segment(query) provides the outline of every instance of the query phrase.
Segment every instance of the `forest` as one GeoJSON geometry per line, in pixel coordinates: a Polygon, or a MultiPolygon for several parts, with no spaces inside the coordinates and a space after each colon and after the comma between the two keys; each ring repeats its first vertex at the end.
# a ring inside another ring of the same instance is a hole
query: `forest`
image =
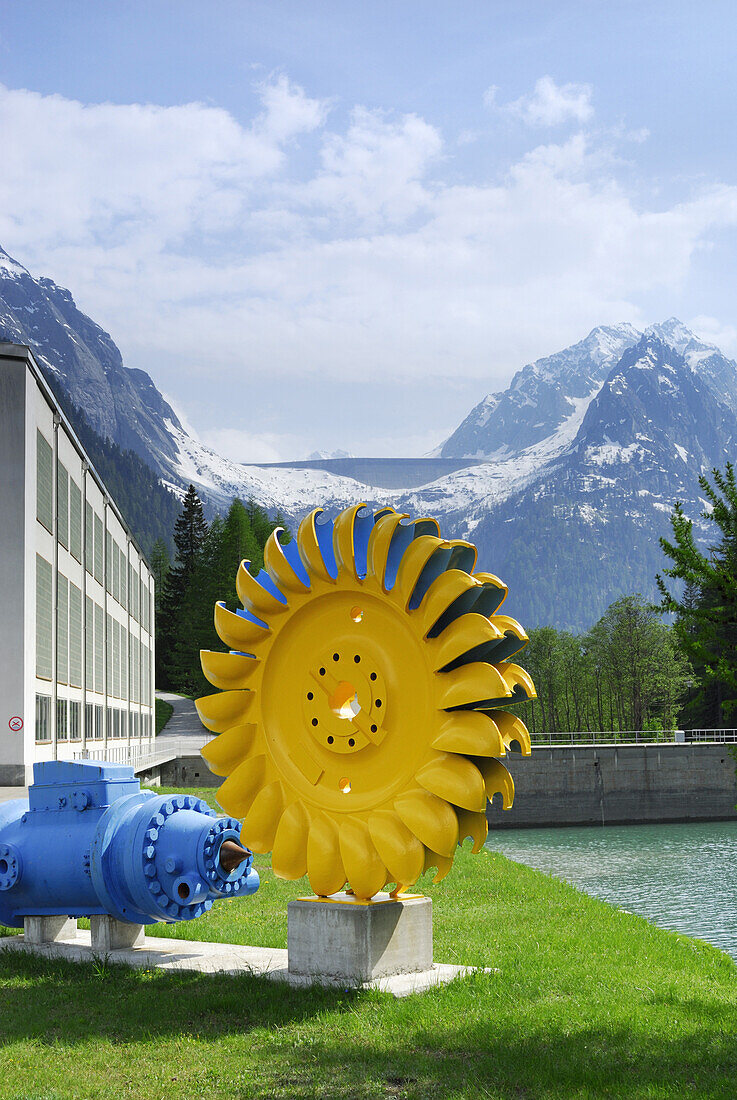
{"type": "MultiPolygon", "coordinates": [[[[662,568],[656,579],[661,602],[653,605],[638,594],[622,594],[587,632],[576,634],[549,625],[530,631],[529,643],[516,658],[536,683],[537,698],[518,707],[532,734],[643,731],[656,735],[680,728],[720,728],[737,725],[737,487],[733,465],[699,480],[707,504],[701,517],[710,530],[706,553],[698,546],[693,521],[676,502],[671,518],[671,538],[661,540],[662,568]]],[[[208,525],[194,487],[190,485],[173,530],[174,560],[163,536],[154,543],[151,560],[157,587],[157,686],[195,696],[211,691],[200,670],[199,649],[223,649],[213,627],[213,607],[221,599],[233,611],[238,605],[234,579],[241,559],[249,560],[254,574],[262,568],[264,544],[275,527],[283,528],[282,542],[290,538],[284,519],[277,514],[272,520],[256,503],[234,499],[225,517],[216,516],[208,525]]]]}
{"type": "Polygon", "coordinates": [[[207,694],[213,690],[202,674],[199,655],[201,649],[223,650],[224,646],[215,632],[213,614],[215,603],[222,600],[231,611],[240,606],[235,587],[236,574],[241,561],[248,560],[252,573],[257,574],[263,565],[263,549],[272,530],[283,527],[282,542],[288,542],[290,537],[284,519],[277,513],[272,522],[264,510],[252,501],[246,503],[234,498],[225,517],[216,515],[210,524],[206,523],[202,504],[194,488],[190,484],[174,527],[173,539],[176,552],[172,563],[166,542],[160,537],[154,544],[151,558],[156,590],[156,680],[158,687],[190,695],[207,694]]]}

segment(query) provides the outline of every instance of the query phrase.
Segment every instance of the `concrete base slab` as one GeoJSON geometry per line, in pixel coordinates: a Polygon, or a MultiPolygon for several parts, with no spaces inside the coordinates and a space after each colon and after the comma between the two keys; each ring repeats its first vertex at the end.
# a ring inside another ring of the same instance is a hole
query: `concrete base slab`
{"type": "MultiPolygon", "coordinates": [[[[111,950],[102,956],[109,961],[146,969],[178,970],[235,975],[255,975],[301,988],[316,984],[352,988],[374,989],[402,997],[447,983],[459,976],[473,972],[476,968],[453,965],[435,964],[425,971],[378,978],[362,983],[293,974],[288,970],[288,950],[150,937],[139,946],[111,950]]],[[[38,944],[28,943],[23,935],[0,938],[0,950],[35,953],[49,958],[86,962],[101,959],[100,953],[92,950],[89,931],[79,930],[74,939],[38,944]]]]}
{"type": "Polygon", "coordinates": [[[326,898],[307,898],[291,901],[288,905],[288,942],[289,970],[294,974],[357,983],[398,975],[405,976],[429,971],[433,965],[432,905],[431,898],[417,895],[393,897],[380,892],[372,900],[362,900],[341,892],[326,898]]]}

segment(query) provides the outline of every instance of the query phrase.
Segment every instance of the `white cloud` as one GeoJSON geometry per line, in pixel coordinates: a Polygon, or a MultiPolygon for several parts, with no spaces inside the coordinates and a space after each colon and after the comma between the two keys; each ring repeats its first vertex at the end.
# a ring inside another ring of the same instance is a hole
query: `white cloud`
{"type": "Polygon", "coordinates": [[[301,133],[309,133],[324,124],[327,116],[328,106],[327,102],[308,98],[301,87],[293,85],[283,73],[276,80],[259,84],[259,90],[264,109],[263,114],[257,122],[257,127],[277,143],[283,143],[301,133]]]}
{"type": "Polygon", "coordinates": [[[441,153],[442,141],[439,131],[416,115],[405,115],[399,121],[388,120],[382,112],[357,108],[352,111],[349,128],[345,134],[326,134],[321,153],[322,168],[302,191],[302,199],[334,214],[346,213],[374,223],[378,220],[402,221],[427,204],[427,191],[422,181],[430,164],[441,153]]]}
{"type": "Polygon", "coordinates": [[[483,100],[484,106],[488,109],[492,109],[498,106],[497,98],[499,90],[496,85],[490,85],[484,93],[483,100]]]}
{"type": "MultiPolygon", "coordinates": [[[[532,92],[498,108],[518,117],[528,125],[535,127],[554,127],[570,121],[581,124],[587,122],[593,117],[594,111],[592,104],[592,89],[590,85],[571,83],[558,85],[551,76],[547,75],[538,79],[532,92]]],[[[497,89],[493,86],[485,92],[484,101],[487,107],[497,107],[497,89]]]]}
{"type": "Polygon", "coordinates": [[[304,449],[304,443],[293,436],[274,433],[256,433],[236,428],[209,429],[201,433],[202,442],[217,453],[229,460],[240,463],[262,463],[279,462],[286,456],[298,454],[304,449]]]}
{"type": "Polygon", "coordinates": [[[727,324],[714,317],[702,314],[694,317],[686,322],[686,327],[699,337],[705,342],[715,345],[726,354],[732,356],[737,356],[737,327],[731,324],[727,324]]]}
{"type": "MultiPolygon", "coordinates": [[[[497,388],[522,363],[578,338],[596,323],[644,320],[640,304],[648,294],[647,320],[652,312],[652,295],[684,289],[696,252],[737,219],[737,187],[709,187],[659,209],[619,185],[611,152],[582,134],[532,148],[495,177],[463,179],[456,145],[451,158],[439,129],[415,114],[393,116],[356,107],[345,126],[330,125],[327,107],[281,77],[261,88],[261,105],[252,123],[244,126],[222,109],[197,104],[176,107],[93,105],[0,88],[0,129],[12,153],[0,174],[0,244],[37,272],[70,287],[82,308],[111,331],[130,365],[148,369],[160,386],[179,395],[195,420],[196,408],[188,394],[205,386],[228,419],[205,439],[235,459],[264,461],[325,446],[366,451],[383,428],[362,422],[360,404],[332,409],[334,383],[383,384],[388,405],[399,397],[392,387],[441,379],[448,393],[459,379],[479,379],[479,388],[497,388]],[[278,409],[280,389],[296,378],[312,380],[314,403],[349,425],[338,439],[315,438],[312,428],[292,444],[282,436],[259,432],[252,385],[268,378],[271,405],[278,409]],[[290,149],[299,134],[303,153],[295,170],[290,149]]],[[[552,86],[572,118],[586,113],[591,95],[552,86]]],[[[557,116],[539,85],[529,102],[548,103],[548,119],[557,116]]],[[[423,438],[422,418],[406,425],[406,435],[423,438]]]]}
{"type": "Polygon", "coordinates": [[[229,225],[244,213],[254,182],[277,173],[284,163],[283,144],[297,133],[314,129],[324,116],[324,106],[281,77],[276,83],[259,86],[264,109],[251,127],[242,127],[226,110],[197,103],[175,106],[91,104],[0,86],[0,131],[5,149],[13,149],[0,174],[0,239],[20,244],[23,253],[66,243],[76,250],[102,245],[109,252],[123,245],[127,256],[179,243],[188,235],[229,225]]]}

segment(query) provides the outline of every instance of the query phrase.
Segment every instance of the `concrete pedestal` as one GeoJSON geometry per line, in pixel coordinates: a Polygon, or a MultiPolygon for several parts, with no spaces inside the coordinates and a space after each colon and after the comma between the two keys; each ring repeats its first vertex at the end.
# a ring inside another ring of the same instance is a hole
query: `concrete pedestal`
{"type": "Polygon", "coordinates": [[[114,950],[131,948],[143,945],[145,940],[144,926],[118,921],[109,915],[94,915],[90,917],[91,939],[91,946],[94,953],[105,953],[114,950]]]}
{"type": "Polygon", "coordinates": [[[70,940],[76,938],[77,932],[77,923],[76,919],[60,916],[26,916],[24,920],[24,939],[26,943],[36,945],[70,940]]]}
{"type": "Polygon", "coordinates": [[[415,896],[392,898],[386,894],[379,894],[369,901],[359,901],[343,892],[326,899],[299,899],[288,904],[288,966],[291,974],[333,981],[364,983],[389,976],[429,971],[433,969],[432,904],[430,898],[415,896]]]}

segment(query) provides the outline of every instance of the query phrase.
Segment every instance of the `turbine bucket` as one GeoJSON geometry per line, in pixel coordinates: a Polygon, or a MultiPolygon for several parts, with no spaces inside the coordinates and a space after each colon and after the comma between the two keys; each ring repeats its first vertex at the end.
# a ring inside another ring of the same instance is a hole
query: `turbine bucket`
{"type": "MultiPolygon", "coordinates": [[[[524,724],[507,708],[536,695],[529,675],[515,662],[529,639],[521,625],[499,611],[508,590],[492,573],[476,572],[476,549],[470,543],[442,538],[436,521],[357,504],[330,518],[318,507],[300,522],[294,541],[282,542],[277,528],[265,544],[263,569],[255,578],[242,561],[235,581],[242,608],[234,614],[219,602],[215,609],[215,629],[231,653],[202,652],[203,671],[217,692],[196,701],[203,723],[217,735],[202,751],[209,768],[224,779],[217,798],[226,812],[243,820],[242,843],[255,852],[271,852],[274,873],[290,881],[306,874],[317,895],[327,895],[347,886],[360,899],[389,886],[402,891],[432,867],[439,881],[450,869],[458,844],[471,837],[474,852],[484,846],[487,800],[500,793],[506,809],[512,804],[513,782],[500,760],[510,749],[530,753],[530,740],[524,724]]],[[[230,838],[219,851],[221,868],[238,867],[246,849],[230,838]]]]}

